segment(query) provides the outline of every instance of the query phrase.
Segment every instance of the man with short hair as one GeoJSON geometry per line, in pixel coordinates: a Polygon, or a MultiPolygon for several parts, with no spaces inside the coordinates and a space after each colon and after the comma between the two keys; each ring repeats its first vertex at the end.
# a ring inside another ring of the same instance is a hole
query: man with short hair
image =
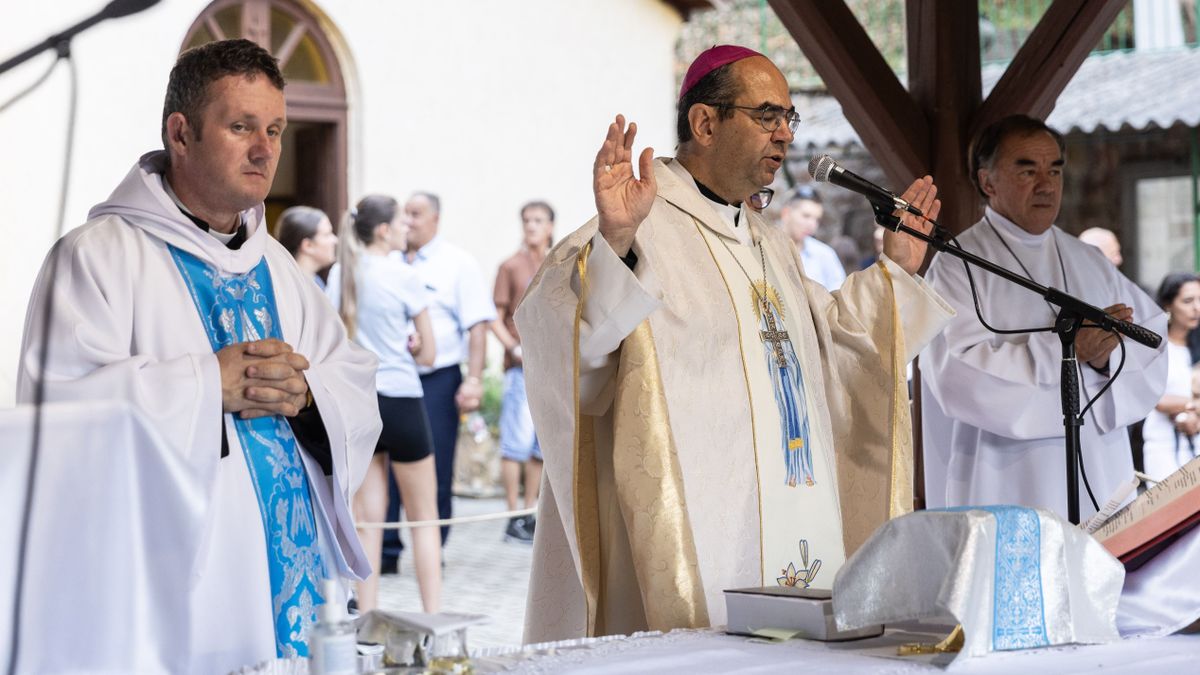
{"type": "MultiPolygon", "coordinates": [[[[444,519],[452,517],[454,463],[460,416],[478,410],[483,396],[482,374],[484,366],[488,325],[495,317],[495,309],[487,293],[478,264],[472,256],[440,235],[441,199],[431,192],[416,192],[404,204],[404,218],[409,227],[408,246],[404,258],[418,273],[432,295],[429,311],[436,345],[436,357],[433,367],[418,367],[434,442],[437,479],[439,516],[444,519]],[[466,361],[467,375],[463,377],[461,365],[466,361]]],[[[441,528],[443,546],[451,529],[448,525],[441,528]]]]}
{"type": "Polygon", "coordinates": [[[831,291],[839,288],[846,278],[845,269],[836,250],[815,237],[824,211],[821,197],[811,185],[801,184],[790,192],[783,206],[781,214],[781,223],[797,249],[806,276],[831,291]]]}
{"type": "Polygon", "coordinates": [[[283,79],[271,54],[248,40],[228,40],[184,51],[171,73],[163,114],[162,136],[166,150],[145,154],[107,200],[92,209],[87,223],[64,236],[49,254],[33,292],[21,354],[18,399],[31,402],[38,379],[44,380],[47,401],[123,398],[153,424],[165,447],[189,468],[176,485],[147,486],[148,495],[165,488],[195,495],[192,519],[163,524],[162,540],[142,542],[132,533],[105,531],[103,523],[87,524],[89,531],[112,539],[112,546],[184,547],[192,564],[183,570],[148,557],[144,571],[188,597],[186,616],[157,616],[164,628],[185,625],[188,643],[169,645],[174,671],[222,672],[276,657],[308,655],[308,634],[322,602],[345,603],[344,590],[324,598],[323,578],[363,578],[370,572],[347,507],[371,456],[381,426],[373,386],[376,358],[348,341],[335,312],[285,249],[267,234],[263,203],[275,175],[286,118],[283,79]],[[51,307],[49,333],[42,333],[40,317],[51,307]],[[48,352],[45,372],[38,372],[44,349],[48,352]]]}
{"type": "MultiPolygon", "coordinates": [[[[1008,504],[1045,508],[1066,516],[1066,472],[1060,394],[1061,345],[1058,335],[1047,331],[1004,334],[990,331],[976,314],[971,285],[962,261],[947,255],[937,255],[925,277],[957,310],[957,316],[921,355],[923,440],[927,504],[931,507],[967,505],[1008,504]]],[[[1060,289],[1125,320],[1131,320],[1163,335],[1167,324],[1161,308],[1094,248],[1054,226],[1061,203],[1065,159],[1063,137],[1040,120],[1014,114],[985,128],[971,145],[970,174],[987,205],[983,218],[956,238],[963,248],[1044,285],[1060,289]]],[[[1159,400],[1166,384],[1166,353],[1125,340],[1124,365],[1110,390],[1089,409],[1080,432],[1082,458],[1080,515],[1085,518],[1095,511],[1083,480],[1084,473],[1097,502],[1104,504],[1120,484],[1132,477],[1133,468],[1126,426],[1143,418],[1159,400]]],[[[996,330],[1039,329],[1054,325],[1058,309],[1025,289],[981,270],[971,271],[983,320],[996,330]]],[[[1122,359],[1117,335],[1084,327],[1075,342],[1084,405],[1113,377],[1122,359]]]]}
{"type": "MultiPolygon", "coordinates": [[[[517,311],[530,401],[545,460],[526,631],[527,641],[725,624],[724,589],[778,584],[829,589],[842,562],[886,519],[912,507],[904,363],[949,317],[949,309],[913,275],[924,257],[924,243],[892,233],[879,266],[850,276],[834,295],[803,279],[803,266],[788,235],[766,223],[753,205],[781,168],[798,122],[784,75],[765,57],[746,48],[724,45],[703,52],[689,68],[678,98],[678,156],[654,161],[648,147],[633,166],[636,126],[617,116],[592,166],[598,216],[551,250],[517,311]]],[[[934,218],[940,209],[930,177],[913,182],[903,196],[934,218]]],[[[930,230],[914,217],[901,216],[914,227],[930,230]]]]}
{"type": "Polygon", "coordinates": [[[1120,267],[1123,262],[1120,243],[1115,233],[1110,230],[1099,227],[1091,227],[1080,233],[1079,240],[1087,244],[1097,247],[1114,266],[1120,267]]]}
{"type": "MultiPolygon", "coordinates": [[[[537,504],[542,466],[542,457],[527,399],[520,337],[513,317],[526,289],[543,261],[552,241],[555,211],[545,201],[531,201],[521,208],[523,239],[521,249],[502,263],[497,273],[493,296],[498,318],[492,322],[492,331],[504,347],[505,390],[501,408],[500,430],[501,475],[509,511],[516,510],[524,473],[524,506],[529,509],[537,504]]],[[[536,518],[531,515],[509,519],[505,534],[509,541],[532,543],[536,518]]]]}

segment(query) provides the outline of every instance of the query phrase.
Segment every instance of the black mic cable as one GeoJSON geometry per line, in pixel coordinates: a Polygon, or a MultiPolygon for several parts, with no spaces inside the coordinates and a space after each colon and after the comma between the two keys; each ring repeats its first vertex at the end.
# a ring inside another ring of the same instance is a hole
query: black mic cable
{"type": "MultiPolygon", "coordinates": [[[[944,238],[948,246],[964,250],[956,236],[951,235],[934,220],[925,217],[922,211],[889,191],[844,169],[830,155],[824,154],[812,158],[809,165],[809,172],[816,182],[829,182],[862,195],[875,206],[906,211],[931,223],[935,231],[944,238]]],[[[984,318],[976,285],[970,264],[962,259],[971,292],[974,309],[979,322],[990,332],[1001,335],[1024,334],[1055,331],[1055,326],[1013,329],[1000,329],[993,326],[984,318]]],[[[1117,368],[1097,393],[1090,398],[1079,414],[1080,420],[1111,387],[1123,370],[1126,360],[1126,349],[1122,334],[1112,331],[1118,337],[1120,356],[1117,368]]],[[[1095,510],[1099,512],[1099,506],[1087,476],[1081,451],[1078,458],[1082,481],[1095,510]]],[[[1094,324],[1087,323],[1080,327],[1100,327],[1094,324]]]]}

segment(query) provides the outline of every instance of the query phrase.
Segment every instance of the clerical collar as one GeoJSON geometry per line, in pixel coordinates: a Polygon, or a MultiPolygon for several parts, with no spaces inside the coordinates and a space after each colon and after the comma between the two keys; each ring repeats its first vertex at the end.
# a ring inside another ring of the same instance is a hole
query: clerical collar
{"type": "Polygon", "coordinates": [[[1048,237],[1052,237],[1054,226],[1041,233],[1031,233],[1026,230],[1010,219],[988,206],[985,210],[985,220],[995,228],[1004,233],[1017,242],[1027,247],[1038,247],[1043,246],[1048,237]]]}
{"type": "Polygon", "coordinates": [[[243,217],[239,213],[239,226],[235,232],[227,234],[213,230],[207,222],[196,216],[182,203],[164,176],[163,181],[164,190],[184,216],[203,231],[208,233],[231,250],[239,250],[247,238],[246,225],[243,217]]]}
{"type": "Polygon", "coordinates": [[[701,182],[693,176],[693,180],[701,193],[704,196],[708,199],[721,205],[740,209],[741,205],[740,202],[731,204],[701,182]]]}
{"type": "Polygon", "coordinates": [[[718,212],[724,212],[729,218],[729,222],[736,231],[740,224],[741,203],[731,204],[722,198],[713,191],[698,180],[693,175],[692,179],[703,197],[704,197],[718,207],[718,212]]]}

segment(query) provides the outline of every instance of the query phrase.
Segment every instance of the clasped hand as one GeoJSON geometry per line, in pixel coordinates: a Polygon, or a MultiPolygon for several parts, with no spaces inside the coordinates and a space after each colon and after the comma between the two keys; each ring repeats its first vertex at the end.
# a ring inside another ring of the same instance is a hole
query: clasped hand
{"type": "Polygon", "coordinates": [[[278,339],[266,339],[227,346],[216,353],[221,372],[223,413],[239,413],[242,418],[248,419],[278,414],[289,417],[294,416],[307,404],[308,386],[302,372],[310,367],[309,361],[302,355],[294,352],[290,345],[278,339]]]}
{"type": "MultiPolygon", "coordinates": [[[[1103,370],[1107,366],[1110,356],[1119,343],[1118,334],[1098,328],[1081,328],[1077,333],[1075,341],[1076,356],[1077,360],[1086,362],[1095,368],[1103,370]]],[[[1106,308],[1105,312],[1115,319],[1122,321],[1130,321],[1133,316],[1132,308],[1119,302],[1106,308]]]]}

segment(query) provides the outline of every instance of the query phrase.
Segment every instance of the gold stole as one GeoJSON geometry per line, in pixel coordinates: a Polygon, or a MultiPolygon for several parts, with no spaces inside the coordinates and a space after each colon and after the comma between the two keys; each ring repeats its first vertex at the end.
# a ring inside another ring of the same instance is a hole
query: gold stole
{"type": "MultiPolygon", "coordinates": [[[[648,629],[666,631],[676,628],[709,626],[708,611],[699,572],[696,550],[686,505],[681,472],[671,431],[657,355],[648,319],[621,343],[613,415],[613,465],[617,498],[626,529],[648,629]]],[[[574,402],[575,410],[574,495],[575,526],[587,612],[587,636],[606,635],[605,627],[598,623],[599,609],[608,596],[602,585],[601,553],[594,418],[580,413],[580,327],[587,294],[587,259],[592,249],[590,242],[578,253],[577,266],[580,282],[580,298],[574,321],[574,402]]]]}
{"type": "Polygon", "coordinates": [[[892,372],[891,451],[888,514],[889,519],[911,512],[913,508],[913,458],[911,417],[908,402],[908,389],[904,359],[906,352],[903,331],[895,296],[895,287],[889,270],[883,260],[877,263],[888,283],[892,308],[892,372]]]}

